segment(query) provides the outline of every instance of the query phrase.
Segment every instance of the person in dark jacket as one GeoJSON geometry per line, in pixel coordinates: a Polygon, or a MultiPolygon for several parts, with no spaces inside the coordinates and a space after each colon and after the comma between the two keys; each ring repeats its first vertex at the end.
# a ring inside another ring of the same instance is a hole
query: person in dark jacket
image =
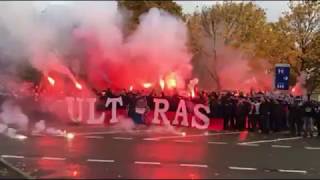
{"type": "Polygon", "coordinates": [[[248,124],[249,128],[248,126],[249,131],[254,131],[254,130],[256,127],[255,118],[256,108],[255,104],[255,100],[251,99],[250,104],[248,116],[248,124]]]}
{"type": "Polygon", "coordinates": [[[234,127],[233,122],[231,118],[232,118],[232,103],[230,99],[226,99],[223,103],[223,112],[224,126],[224,130],[230,130],[234,127]]]}
{"type": "Polygon", "coordinates": [[[268,134],[270,129],[270,105],[267,99],[266,98],[262,98],[260,108],[260,114],[261,122],[262,128],[261,126],[262,133],[268,134]]]}
{"type": "Polygon", "coordinates": [[[308,100],[304,103],[302,107],[303,109],[303,116],[304,132],[304,137],[307,137],[308,135],[312,137],[313,135],[313,118],[315,114],[314,108],[312,102],[310,101],[310,97],[308,97],[308,100]]]}
{"type": "Polygon", "coordinates": [[[236,124],[237,130],[242,131],[246,128],[245,127],[246,118],[248,114],[249,110],[248,111],[249,107],[248,105],[243,98],[241,98],[238,103],[237,105],[236,114],[236,124]]]}
{"type": "Polygon", "coordinates": [[[290,132],[292,136],[298,135],[296,136],[301,136],[302,125],[301,108],[299,105],[299,102],[296,100],[290,104],[289,105],[289,120],[290,132]]]}

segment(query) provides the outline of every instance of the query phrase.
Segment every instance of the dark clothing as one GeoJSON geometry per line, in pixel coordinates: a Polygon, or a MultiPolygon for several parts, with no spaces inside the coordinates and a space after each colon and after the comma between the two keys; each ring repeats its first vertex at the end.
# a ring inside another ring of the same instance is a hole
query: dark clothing
{"type": "Polygon", "coordinates": [[[232,105],[233,106],[231,101],[227,101],[223,103],[223,112],[224,126],[224,130],[228,130],[233,129],[235,125],[234,126],[232,107],[233,109],[232,105]]]}
{"type": "Polygon", "coordinates": [[[263,133],[269,133],[270,127],[270,111],[271,111],[270,107],[270,103],[268,102],[262,102],[260,106],[260,113],[261,125],[262,125],[261,129],[263,133]]]}
{"type": "Polygon", "coordinates": [[[248,111],[249,107],[247,103],[243,102],[241,102],[237,104],[236,115],[236,125],[237,129],[241,131],[245,129],[245,125],[247,114],[248,116],[248,111]]]}
{"type": "Polygon", "coordinates": [[[311,102],[309,101],[305,103],[304,104],[302,107],[304,112],[303,115],[305,117],[314,117],[315,113],[314,108],[311,102]]]}
{"type": "Polygon", "coordinates": [[[299,105],[295,103],[296,104],[293,104],[289,105],[289,122],[290,130],[291,134],[295,136],[296,135],[300,135],[302,130],[302,111],[301,107],[297,106],[299,105]]]}

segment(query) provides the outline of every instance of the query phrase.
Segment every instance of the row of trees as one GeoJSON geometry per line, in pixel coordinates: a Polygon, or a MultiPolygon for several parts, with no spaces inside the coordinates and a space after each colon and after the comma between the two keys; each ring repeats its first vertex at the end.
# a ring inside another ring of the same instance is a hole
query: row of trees
{"type": "Polygon", "coordinates": [[[122,0],[117,2],[120,8],[124,7],[132,13],[131,19],[127,25],[130,33],[136,28],[139,23],[139,16],[153,7],[161,8],[176,16],[181,17],[186,23],[189,29],[190,35],[190,40],[188,45],[195,56],[193,60],[194,66],[197,67],[197,58],[200,54],[212,58],[205,67],[209,67],[206,72],[214,79],[218,89],[220,86],[219,78],[214,65],[217,60],[217,46],[221,45],[233,47],[239,49],[247,54],[252,60],[251,66],[258,66],[257,60],[266,60],[272,65],[278,63],[289,63],[292,68],[291,84],[293,85],[297,76],[304,72],[308,72],[310,76],[307,82],[307,87],[310,92],[319,87],[320,83],[320,2],[316,1],[295,1],[289,2],[289,6],[290,10],[282,15],[276,22],[267,22],[265,10],[251,2],[241,2],[235,3],[231,1],[226,1],[222,3],[218,3],[209,7],[205,7],[191,14],[183,14],[182,9],[178,4],[172,1],[130,1],[122,0]]]}

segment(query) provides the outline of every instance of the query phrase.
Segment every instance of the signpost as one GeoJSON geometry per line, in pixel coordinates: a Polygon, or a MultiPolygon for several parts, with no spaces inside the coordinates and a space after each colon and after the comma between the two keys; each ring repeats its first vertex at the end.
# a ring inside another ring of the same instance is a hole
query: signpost
{"type": "Polygon", "coordinates": [[[289,88],[289,83],[290,69],[290,65],[288,64],[276,64],[275,67],[275,81],[274,85],[276,89],[281,90],[288,90],[289,88]]]}

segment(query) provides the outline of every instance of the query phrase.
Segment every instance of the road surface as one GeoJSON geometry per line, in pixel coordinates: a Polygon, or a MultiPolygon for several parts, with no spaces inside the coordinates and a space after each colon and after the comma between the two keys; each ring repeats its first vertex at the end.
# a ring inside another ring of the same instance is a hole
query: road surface
{"type": "Polygon", "coordinates": [[[1,157],[14,166],[36,178],[146,178],[179,178],[188,179],[211,178],[301,178],[320,178],[320,172],[320,141],[317,137],[310,139],[306,139],[299,137],[291,137],[283,133],[264,135],[258,133],[238,132],[208,132],[191,129],[180,129],[176,132],[163,131],[156,128],[135,130],[128,132],[103,127],[85,126],[76,126],[68,129],[76,134],[75,139],[68,139],[63,137],[43,136],[30,136],[24,140],[13,139],[0,135],[1,148],[0,153],[1,157]]]}

